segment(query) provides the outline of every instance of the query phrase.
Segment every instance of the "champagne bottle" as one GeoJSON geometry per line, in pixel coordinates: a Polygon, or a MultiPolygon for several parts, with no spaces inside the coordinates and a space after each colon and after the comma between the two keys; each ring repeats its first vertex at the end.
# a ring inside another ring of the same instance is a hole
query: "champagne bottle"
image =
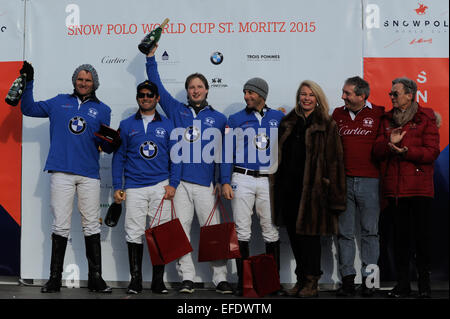
{"type": "Polygon", "coordinates": [[[6,103],[12,106],[16,106],[19,102],[24,92],[26,85],[26,74],[24,73],[19,76],[13,83],[10,88],[5,99],[6,103]]]}
{"type": "Polygon", "coordinates": [[[170,19],[166,18],[161,25],[146,35],[142,40],[138,47],[139,50],[146,55],[147,55],[158,42],[161,36],[162,31],[165,26],[169,21],[169,20],[170,19]]]}

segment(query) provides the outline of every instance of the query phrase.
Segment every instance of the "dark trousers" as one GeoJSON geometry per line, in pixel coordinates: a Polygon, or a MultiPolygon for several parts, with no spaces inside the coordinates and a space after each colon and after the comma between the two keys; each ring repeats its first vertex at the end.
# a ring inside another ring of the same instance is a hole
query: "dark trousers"
{"type": "Polygon", "coordinates": [[[321,245],[320,236],[300,235],[296,233],[296,216],[284,216],[286,223],[286,227],[291,246],[296,263],[295,273],[297,277],[297,281],[300,282],[308,275],[315,276],[319,276],[322,274],[321,267],[321,245]]]}
{"type": "Polygon", "coordinates": [[[416,262],[416,266],[419,278],[429,275],[431,263],[430,243],[431,241],[431,231],[430,227],[432,198],[426,197],[411,197],[407,198],[389,199],[390,211],[393,215],[394,227],[394,245],[395,261],[398,283],[401,289],[410,290],[410,269],[409,267],[413,249],[415,249],[416,262]]]}

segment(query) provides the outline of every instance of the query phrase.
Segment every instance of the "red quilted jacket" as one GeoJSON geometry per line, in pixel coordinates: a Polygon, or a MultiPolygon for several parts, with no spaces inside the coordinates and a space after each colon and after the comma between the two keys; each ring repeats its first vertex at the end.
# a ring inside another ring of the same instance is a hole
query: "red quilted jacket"
{"type": "Polygon", "coordinates": [[[413,119],[403,126],[403,131],[407,131],[399,145],[401,147],[406,146],[408,150],[405,155],[397,155],[391,151],[388,145],[392,129],[394,129],[393,120],[393,110],[387,113],[383,116],[377,138],[373,148],[374,157],[381,162],[382,193],[386,197],[408,197],[417,196],[434,197],[434,191],[433,178],[434,162],[440,153],[439,144],[439,133],[433,109],[420,107],[413,119]]]}

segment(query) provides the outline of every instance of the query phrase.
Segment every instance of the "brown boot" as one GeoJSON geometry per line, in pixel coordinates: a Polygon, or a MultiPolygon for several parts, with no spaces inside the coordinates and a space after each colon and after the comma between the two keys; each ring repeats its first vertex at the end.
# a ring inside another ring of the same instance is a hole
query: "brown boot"
{"type": "Polygon", "coordinates": [[[318,297],[318,282],[320,278],[320,276],[316,276],[308,275],[307,274],[305,283],[303,289],[302,289],[298,292],[297,297],[302,298],[309,298],[318,297]]]}

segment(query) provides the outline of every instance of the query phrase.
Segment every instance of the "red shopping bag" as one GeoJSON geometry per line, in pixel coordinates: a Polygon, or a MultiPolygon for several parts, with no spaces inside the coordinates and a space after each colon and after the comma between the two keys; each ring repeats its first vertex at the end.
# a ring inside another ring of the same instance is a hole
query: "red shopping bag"
{"type": "Polygon", "coordinates": [[[262,297],[268,294],[280,290],[280,281],[276,263],[272,255],[264,254],[253,256],[243,261],[243,297],[262,297]]]}
{"type": "Polygon", "coordinates": [[[251,260],[249,259],[244,259],[243,262],[243,296],[253,298],[260,297],[256,291],[253,282],[253,276],[251,264],[251,260]]]}
{"type": "Polygon", "coordinates": [[[193,250],[188,238],[185,233],[179,220],[176,216],[172,200],[171,202],[171,210],[172,220],[160,225],[159,222],[161,217],[164,198],[160,204],[154,217],[150,225],[150,228],[145,231],[145,235],[152,265],[165,265],[189,253],[193,250]],[[154,221],[158,215],[159,213],[158,226],[152,227],[154,221]]]}
{"type": "Polygon", "coordinates": [[[238,243],[238,240],[235,228],[235,223],[228,221],[224,214],[225,209],[219,195],[217,200],[204,226],[200,227],[200,235],[199,246],[198,261],[201,262],[217,260],[240,258],[241,256],[238,243]],[[221,210],[224,223],[214,225],[210,225],[211,221],[219,204],[221,210]]]}

